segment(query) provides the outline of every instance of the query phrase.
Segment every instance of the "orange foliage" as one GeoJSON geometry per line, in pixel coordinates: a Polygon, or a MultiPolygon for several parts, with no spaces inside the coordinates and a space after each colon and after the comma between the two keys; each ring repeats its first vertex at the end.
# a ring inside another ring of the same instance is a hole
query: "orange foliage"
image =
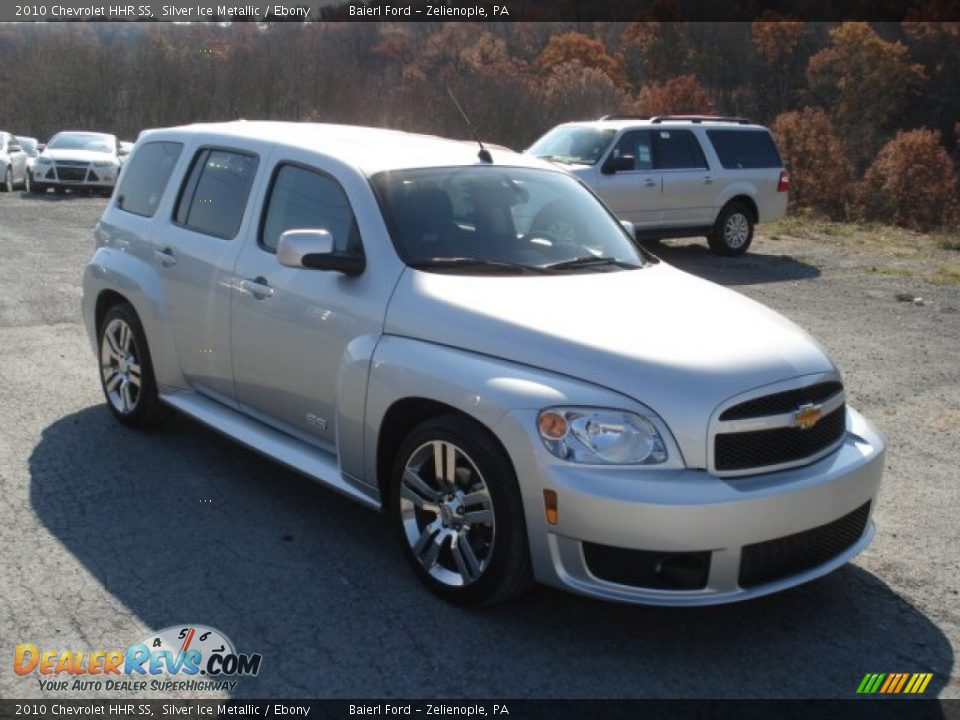
{"type": "Polygon", "coordinates": [[[584,67],[598,70],[605,74],[618,87],[626,87],[627,80],[622,57],[608,54],[602,40],[579,32],[568,32],[551,37],[549,41],[536,60],[536,66],[542,73],[547,74],[556,67],[568,63],[578,63],[584,67]]]}
{"type": "Polygon", "coordinates": [[[771,66],[782,67],[792,58],[803,35],[805,25],[803,22],[791,21],[788,17],[772,11],[767,11],[751,24],[751,34],[753,43],[758,52],[771,66]]]}
{"type": "Polygon", "coordinates": [[[842,219],[852,198],[851,188],[853,177],[853,171],[847,146],[835,132],[829,115],[823,109],[807,107],[801,111],[783,113],[777,117],[771,128],[775,136],[785,164],[791,176],[790,202],[796,206],[813,208],[835,219],[842,219]]]}
{"type": "Polygon", "coordinates": [[[682,75],[668,80],[662,83],[651,83],[643,86],[637,99],[628,110],[632,112],[649,115],[678,114],[703,114],[712,112],[712,104],[705,90],[693,75],[682,75]]]}
{"type": "Polygon", "coordinates": [[[939,225],[951,215],[958,195],[957,176],[948,153],[942,145],[939,132],[923,129],[900,132],[883,147],[867,171],[860,190],[861,203],[867,219],[893,223],[917,230],[928,230],[939,225]]]}
{"type": "Polygon", "coordinates": [[[902,43],[885,41],[865,22],[845,22],[830,31],[832,45],[811,57],[808,66],[808,78],[812,87],[822,93],[826,102],[833,108],[834,117],[847,127],[869,124],[868,133],[871,139],[902,111],[910,94],[918,88],[925,77],[922,66],[910,62],[907,48],[902,43]]]}

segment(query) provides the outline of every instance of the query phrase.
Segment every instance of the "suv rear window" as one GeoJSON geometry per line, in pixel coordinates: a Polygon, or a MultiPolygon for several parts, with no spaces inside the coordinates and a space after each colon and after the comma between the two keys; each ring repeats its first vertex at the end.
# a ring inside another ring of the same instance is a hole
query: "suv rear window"
{"type": "Polygon", "coordinates": [[[198,153],[180,197],[175,215],[176,223],[193,230],[224,239],[231,239],[236,236],[241,224],[249,193],[258,165],[258,157],[246,153],[216,149],[204,149],[198,153]]]}
{"type": "Polygon", "coordinates": [[[707,134],[724,168],[733,169],[782,168],[782,160],[770,133],[765,130],[708,130],[707,134]]]}
{"type": "Polygon", "coordinates": [[[127,163],[123,171],[117,194],[116,206],[125,211],[146,217],[152,217],[155,213],[173,170],[183,150],[183,144],[176,142],[150,142],[141,145],[127,163]]]}

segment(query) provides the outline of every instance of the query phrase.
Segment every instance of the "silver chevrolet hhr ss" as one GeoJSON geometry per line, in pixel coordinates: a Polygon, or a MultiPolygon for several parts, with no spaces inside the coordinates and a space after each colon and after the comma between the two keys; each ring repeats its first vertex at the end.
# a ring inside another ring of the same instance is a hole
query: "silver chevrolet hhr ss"
{"type": "Polygon", "coordinates": [[[499,148],[478,152],[476,144],[370,128],[240,121],[147,131],[141,135],[95,232],[96,249],[84,273],[83,315],[97,356],[107,406],[121,423],[145,428],[173,408],[371,507],[383,509],[414,572],[435,592],[454,603],[483,604],[515,596],[535,581],[601,598],[646,604],[689,605],[727,602],[774,592],[832,572],[862,550],[875,535],[871,515],[882,476],[884,445],[873,426],[847,404],[839,372],[820,346],[796,325],[745,297],[672,268],[640,250],[631,234],[585,186],[555,165],[499,148]]]}

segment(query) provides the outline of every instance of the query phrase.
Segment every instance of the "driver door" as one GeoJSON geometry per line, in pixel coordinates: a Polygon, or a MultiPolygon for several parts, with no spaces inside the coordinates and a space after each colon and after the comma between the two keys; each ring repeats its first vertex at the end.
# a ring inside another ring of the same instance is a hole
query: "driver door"
{"type": "Polygon", "coordinates": [[[316,167],[283,161],[276,163],[263,205],[259,227],[253,227],[235,266],[241,292],[235,292],[231,312],[232,360],[237,399],[247,413],[288,433],[327,450],[333,450],[336,436],[335,418],[338,370],[349,343],[360,335],[381,332],[383,311],[392,286],[374,282],[370,269],[354,278],[336,272],[280,265],[276,253],[280,234],[289,229],[326,229],[333,237],[335,250],[364,253],[350,199],[334,175],[316,167]]]}
{"type": "Polygon", "coordinates": [[[615,144],[601,169],[597,190],[600,196],[619,219],[631,221],[638,228],[659,226],[662,222],[663,174],[654,169],[652,132],[646,129],[626,131],[615,144]],[[633,157],[633,169],[612,171],[608,164],[612,158],[633,157]]]}

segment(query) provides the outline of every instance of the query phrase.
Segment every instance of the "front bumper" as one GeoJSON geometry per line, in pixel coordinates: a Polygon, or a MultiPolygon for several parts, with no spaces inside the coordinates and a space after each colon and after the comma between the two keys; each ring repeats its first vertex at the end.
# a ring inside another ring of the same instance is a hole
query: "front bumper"
{"type": "Polygon", "coordinates": [[[846,438],[839,450],[809,466],[762,475],[721,479],[703,471],[577,465],[557,460],[545,449],[536,433],[536,411],[509,412],[495,429],[515,464],[522,491],[534,575],[542,583],[609,600],[655,605],[702,605],[736,601],[767,594],[810,581],[845,564],[871,542],[876,530],[869,516],[858,535],[817,565],[749,587],[740,586],[743,547],[780,539],[834,523],[869,503],[872,511],[880,484],[885,447],[882,439],[868,421],[852,409],[848,409],[846,438]],[[702,588],[678,590],[626,584],[602,579],[592,572],[584,553],[584,543],[655,553],[708,554],[709,562],[702,588]],[[558,493],[558,524],[549,526],[545,518],[543,492],[546,488],[558,493]]]}
{"type": "Polygon", "coordinates": [[[64,187],[106,189],[114,187],[119,173],[119,168],[111,166],[103,167],[97,167],[92,165],[63,168],[52,165],[35,165],[33,172],[33,182],[52,187],[64,187]]]}

